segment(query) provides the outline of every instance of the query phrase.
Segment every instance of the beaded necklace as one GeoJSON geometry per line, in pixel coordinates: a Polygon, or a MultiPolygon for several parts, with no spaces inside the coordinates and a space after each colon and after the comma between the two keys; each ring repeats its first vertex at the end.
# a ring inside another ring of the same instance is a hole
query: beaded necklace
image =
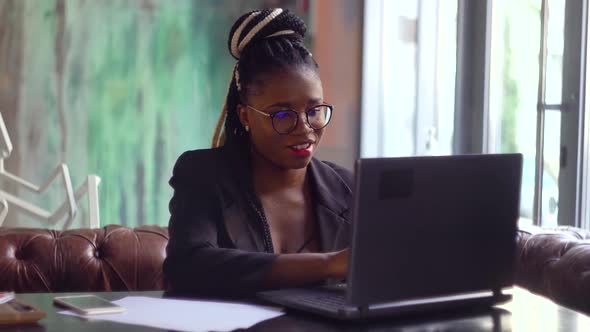
{"type": "Polygon", "coordinates": [[[258,199],[254,200],[250,197],[248,199],[249,203],[255,211],[261,224],[263,231],[263,240],[265,251],[269,253],[274,253],[274,247],[272,241],[269,225],[264,212],[260,203],[258,199]]]}
{"type": "MultiPolygon", "coordinates": [[[[270,231],[270,227],[267,219],[260,203],[260,202],[249,197],[248,199],[249,203],[255,211],[261,224],[263,231],[263,240],[265,251],[269,253],[274,253],[274,247],[270,231]]],[[[313,241],[315,236],[315,232],[312,232],[308,239],[306,239],[302,245],[295,253],[300,253],[313,241]]]]}

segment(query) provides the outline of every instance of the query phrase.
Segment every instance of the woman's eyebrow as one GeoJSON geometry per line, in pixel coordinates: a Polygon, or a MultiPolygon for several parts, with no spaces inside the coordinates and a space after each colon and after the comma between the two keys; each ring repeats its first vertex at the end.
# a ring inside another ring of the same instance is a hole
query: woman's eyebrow
{"type": "Polygon", "coordinates": [[[316,99],[310,99],[308,102],[308,106],[314,106],[318,104],[323,102],[323,99],[319,98],[314,98],[316,99]]]}
{"type": "Polygon", "coordinates": [[[272,104],[266,107],[266,108],[277,107],[285,107],[290,108],[292,107],[291,103],[287,102],[279,102],[272,104]]]}
{"type": "MultiPolygon", "coordinates": [[[[278,103],[274,103],[264,108],[280,107],[293,108],[294,108],[293,104],[289,102],[276,102],[278,103]]],[[[324,100],[320,98],[313,98],[315,99],[310,99],[307,103],[308,106],[312,106],[317,105],[317,104],[322,102],[324,100]]]]}

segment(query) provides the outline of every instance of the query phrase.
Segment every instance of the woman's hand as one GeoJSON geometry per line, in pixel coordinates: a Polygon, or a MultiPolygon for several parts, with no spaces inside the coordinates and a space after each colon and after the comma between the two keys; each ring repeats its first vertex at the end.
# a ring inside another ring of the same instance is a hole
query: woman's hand
{"type": "Polygon", "coordinates": [[[349,254],[349,249],[344,249],[344,250],[327,254],[327,272],[330,278],[341,279],[345,279],[347,275],[348,268],[349,254]]]}
{"type": "Polygon", "coordinates": [[[269,272],[264,279],[264,285],[266,289],[282,288],[301,287],[321,282],[328,278],[341,279],[346,278],[348,268],[349,250],[347,249],[341,251],[328,253],[312,253],[290,254],[282,254],[277,256],[269,272]]]}

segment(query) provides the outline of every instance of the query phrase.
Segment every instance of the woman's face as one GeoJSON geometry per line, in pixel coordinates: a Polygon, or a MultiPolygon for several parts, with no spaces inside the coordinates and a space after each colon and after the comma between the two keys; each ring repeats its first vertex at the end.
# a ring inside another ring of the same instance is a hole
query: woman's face
{"type": "Polygon", "coordinates": [[[247,126],[254,151],[262,157],[283,169],[301,169],[307,166],[319,145],[324,129],[314,130],[308,124],[305,112],[323,102],[323,92],[321,82],[316,72],[308,68],[300,67],[284,70],[276,70],[268,74],[260,75],[254,84],[247,87],[248,105],[262,112],[269,114],[279,111],[291,110],[296,111],[299,117],[296,127],[288,134],[279,134],[273,127],[273,118],[264,115],[244,105],[237,107],[242,125],[247,126]]]}

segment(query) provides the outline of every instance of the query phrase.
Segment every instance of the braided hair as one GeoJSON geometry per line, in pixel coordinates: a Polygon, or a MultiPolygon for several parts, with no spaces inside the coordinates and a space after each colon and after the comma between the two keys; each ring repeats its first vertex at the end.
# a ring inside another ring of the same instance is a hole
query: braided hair
{"type": "Polygon", "coordinates": [[[246,142],[248,138],[238,116],[237,107],[243,101],[247,101],[248,88],[260,74],[267,73],[277,69],[282,69],[293,66],[304,66],[311,69],[317,73],[318,67],[311,54],[303,44],[306,28],[305,23],[289,11],[278,8],[252,11],[241,16],[234,24],[229,33],[228,46],[230,53],[237,61],[233,70],[224,106],[216,127],[212,143],[212,147],[219,147],[230,141],[238,143],[246,142]]]}

